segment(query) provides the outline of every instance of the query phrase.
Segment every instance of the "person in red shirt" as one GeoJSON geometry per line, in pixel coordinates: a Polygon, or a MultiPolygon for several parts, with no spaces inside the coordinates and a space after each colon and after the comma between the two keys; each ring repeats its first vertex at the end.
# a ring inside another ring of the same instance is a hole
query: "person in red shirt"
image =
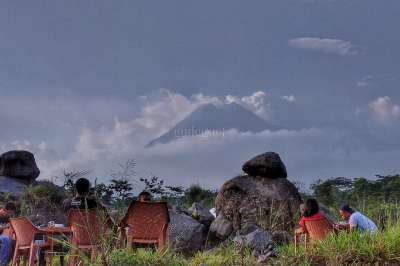
{"type": "Polygon", "coordinates": [[[311,199],[307,199],[304,205],[303,210],[301,210],[301,217],[299,222],[300,228],[296,229],[295,231],[295,235],[298,240],[302,234],[306,233],[305,222],[306,221],[318,220],[319,219],[324,218],[324,215],[319,212],[319,205],[316,199],[310,198],[311,199]]]}

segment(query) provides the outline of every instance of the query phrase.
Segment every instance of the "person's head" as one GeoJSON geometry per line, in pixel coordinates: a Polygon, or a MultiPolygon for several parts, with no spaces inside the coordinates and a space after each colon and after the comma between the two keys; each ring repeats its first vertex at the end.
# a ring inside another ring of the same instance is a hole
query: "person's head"
{"type": "Polygon", "coordinates": [[[342,205],[339,211],[340,215],[343,219],[348,220],[353,213],[355,212],[353,208],[348,204],[343,204],[345,205],[342,205]]]}
{"type": "Polygon", "coordinates": [[[138,196],[138,201],[143,202],[151,202],[151,195],[150,193],[146,191],[142,191],[138,196]]]}
{"type": "Polygon", "coordinates": [[[84,178],[80,178],[76,181],[75,186],[76,194],[79,196],[87,196],[89,194],[90,190],[90,181],[88,179],[84,178]]]}
{"type": "Polygon", "coordinates": [[[304,217],[310,217],[318,213],[319,211],[319,205],[316,199],[310,198],[311,199],[307,199],[304,205],[304,214],[303,212],[304,217]]]}
{"type": "Polygon", "coordinates": [[[14,216],[16,214],[17,208],[16,204],[13,202],[7,202],[4,207],[4,208],[8,213],[10,216],[14,216]]]}

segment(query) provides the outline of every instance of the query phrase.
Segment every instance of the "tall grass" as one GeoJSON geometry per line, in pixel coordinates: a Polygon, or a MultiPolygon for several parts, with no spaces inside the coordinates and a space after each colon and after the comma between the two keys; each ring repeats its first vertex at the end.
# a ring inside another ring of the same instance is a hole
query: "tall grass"
{"type": "Polygon", "coordinates": [[[386,228],[384,231],[373,234],[355,232],[349,233],[343,232],[336,235],[332,235],[322,241],[318,241],[307,247],[307,251],[304,247],[300,247],[296,254],[293,244],[280,247],[279,252],[279,258],[273,263],[276,265],[400,265],[400,223],[386,228]]]}

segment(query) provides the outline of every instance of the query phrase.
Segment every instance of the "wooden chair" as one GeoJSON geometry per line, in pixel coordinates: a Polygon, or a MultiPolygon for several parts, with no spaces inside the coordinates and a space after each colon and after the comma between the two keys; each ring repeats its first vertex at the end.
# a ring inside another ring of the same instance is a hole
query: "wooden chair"
{"type": "Polygon", "coordinates": [[[35,261],[36,253],[39,248],[48,248],[50,244],[46,241],[44,244],[35,243],[35,236],[41,234],[46,234],[32,224],[32,223],[29,219],[25,217],[10,219],[10,223],[16,237],[16,244],[13,259],[12,265],[19,265],[22,257],[26,263],[27,257],[29,261],[28,265],[30,266],[34,265],[35,261]]]}
{"type": "Polygon", "coordinates": [[[98,211],[96,210],[84,210],[72,209],[69,213],[68,219],[68,223],[71,229],[72,233],[70,254],[69,263],[70,266],[74,266],[77,265],[77,257],[79,257],[80,251],[89,251],[92,262],[96,259],[97,253],[97,249],[99,244],[101,229],[101,223],[98,211]]]}
{"type": "Polygon", "coordinates": [[[130,249],[135,243],[146,244],[157,244],[159,249],[162,249],[166,247],[167,239],[167,233],[169,221],[169,216],[167,204],[164,202],[143,202],[133,201],[130,205],[126,214],[122,220],[120,226],[129,228],[127,234],[127,245],[130,249]]]}

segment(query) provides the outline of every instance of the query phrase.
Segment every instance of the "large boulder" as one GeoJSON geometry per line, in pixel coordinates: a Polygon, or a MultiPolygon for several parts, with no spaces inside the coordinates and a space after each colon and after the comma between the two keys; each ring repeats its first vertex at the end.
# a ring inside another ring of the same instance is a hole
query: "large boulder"
{"type": "MultiPolygon", "coordinates": [[[[258,166],[258,175],[240,175],[224,183],[217,196],[215,205],[218,215],[222,215],[231,222],[235,231],[241,228],[243,223],[254,222],[272,231],[281,230],[291,232],[296,224],[294,220],[295,215],[298,211],[301,203],[301,197],[296,187],[290,181],[285,178],[267,178],[265,177],[270,169],[278,169],[273,165],[281,165],[275,161],[275,163],[266,162],[264,167],[258,166]],[[259,176],[262,172],[264,176],[259,176]]],[[[281,177],[286,176],[286,172],[282,167],[280,171],[276,170],[272,171],[273,176],[277,177],[279,172],[281,177]]],[[[268,157],[263,155],[259,158],[265,158],[269,157],[279,158],[279,156],[272,156],[271,153],[267,153],[268,157]]],[[[251,172],[249,167],[242,167],[251,172]]]]}
{"type": "Polygon", "coordinates": [[[204,248],[206,242],[208,231],[206,227],[202,224],[190,216],[185,213],[178,210],[172,210],[172,209],[168,211],[170,216],[169,233],[169,240],[170,246],[174,251],[192,254],[204,248]]]}
{"type": "Polygon", "coordinates": [[[242,168],[245,173],[252,176],[259,176],[269,178],[287,178],[287,173],[286,168],[279,155],[279,154],[272,152],[268,152],[257,156],[251,159],[244,164],[242,168]]]}
{"type": "Polygon", "coordinates": [[[232,222],[227,219],[223,214],[219,214],[216,218],[211,224],[210,229],[210,233],[215,236],[220,240],[224,240],[230,236],[233,231],[233,227],[232,222]]]}
{"type": "Polygon", "coordinates": [[[39,176],[40,172],[39,168],[37,167],[35,159],[33,154],[27,151],[17,150],[13,150],[15,151],[10,151],[0,155],[0,176],[7,176],[21,179],[29,181],[33,181],[39,176]]]}
{"type": "Polygon", "coordinates": [[[202,205],[200,203],[194,202],[190,208],[189,209],[190,214],[191,212],[191,216],[201,223],[207,226],[211,226],[210,225],[213,221],[215,219],[211,212],[202,205]]]}

